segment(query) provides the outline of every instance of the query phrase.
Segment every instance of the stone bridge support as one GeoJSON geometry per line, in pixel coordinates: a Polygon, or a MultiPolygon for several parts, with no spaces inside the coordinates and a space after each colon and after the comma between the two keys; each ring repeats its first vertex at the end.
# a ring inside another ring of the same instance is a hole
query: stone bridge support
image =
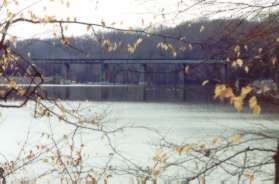
{"type": "Polygon", "coordinates": [[[108,82],[110,81],[109,68],[109,64],[105,63],[101,63],[100,66],[100,75],[99,79],[100,77],[100,82],[108,82]]]}
{"type": "Polygon", "coordinates": [[[70,73],[70,64],[69,63],[65,63],[64,66],[64,79],[66,80],[70,80],[70,76],[71,78],[70,73]]]}
{"type": "Polygon", "coordinates": [[[142,97],[141,97],[143,101],[146,101],[147,100],[146,87],[148,83],[147,78],[147,64],[140,64],[140,73],[139,84],[143,86],[141,86],[141,91],[142,97]]]}
{"type": "Polygon", "coordinates": [[[147,64],[141,64],[140,75],[139,84],[147,84],[148,83],[147,78],[147,64]]]}
{"type": "Polygon", "coordinates": [[[185,101],[187,97],[186,95],[187,93],[186,84],[187,78],[187,74],[188,76],[186,69],[187,71],[187,65],[185,64],[183,64],[180,73],[179,71],[179,76],[181,83],[182,92],[183,96],[183,100],[185,101]]]}
{"type": "Polygon", "coordinates": [[[221,78],[223,83],[227,83],[229,79],[229,63],[226,62],[221,65],[221,69],[218,69],[222,72],[220,72],[221,74],[221,78]]]}

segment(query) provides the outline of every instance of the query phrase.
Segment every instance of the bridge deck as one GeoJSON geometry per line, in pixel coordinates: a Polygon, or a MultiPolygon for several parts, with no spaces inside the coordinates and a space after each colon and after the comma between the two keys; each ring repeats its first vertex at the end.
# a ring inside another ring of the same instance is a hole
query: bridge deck
{"type": "Polygon", "coordinates": [[[208,64],[222,64],[227,63],[223,60],[198,60],[178,59],[86,59],[82,58],[80,59],[76,59],[60,58],[50,59],[32,58],[31,61],[35,64],[85,64],[103,64],[101,63],[108,64],[203,64],[201,63],[208,64]]]}

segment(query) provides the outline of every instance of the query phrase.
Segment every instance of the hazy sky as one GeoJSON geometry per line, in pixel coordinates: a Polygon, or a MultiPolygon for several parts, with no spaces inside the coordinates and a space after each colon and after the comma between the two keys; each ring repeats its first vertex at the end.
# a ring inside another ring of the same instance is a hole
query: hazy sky
{"type": "MultiPolygon", "coordinates": [[[[75,17],[79,20],[94,23],[99,23],[103,20],[108,25],[112,25],[116,27],[128,28],[129,27],[145,27],[151,24],[156,25],[160,24],[171,25],[177,24],[179,22],[176,18],[169,16],[163,17],[164,12],[174,12],[177,8],[177,3],[180,1],[174,0],[109,0],[71,0],[67,1],[55,0],[57,1],[43,0],[39,1],[33,0],[27,0],[19,4],[21,6],[14,6],[13,9],[16,12],[31,5],[30,8],[25,9],[23,15],[30,18],[28,11],[33,11],[35,15],[42,17],[45,15],[51,16],[55,16],[58,18],[62,18],[66,19],[68,17],[72,18],[75,17]]],[[[45,27],[22,24],[17,26],[9,33],[14,34],[20,37],[28,37],[36,35],[37,36],[44,37],[44,35],[49,35],[49,31],[54,29],[51,27],[45,27]]],[[[70,26],[68,30],[67,34],[81,35],[85,33],[86,28],[79,26],[70,26]]]]}
{"type": "MultiPolygon", "coordinates": [[[[103,20],[109,25],[113,24],[113,26],[125,28],[132,27],[146,27],[151,24],[155,26],[164,25],[173,26],[183,21],[197,19],[206,14],[206,12],[220,8],[227,8],[228,4],[220,4],[220,7],[207,5],[201,6],[194,6],[199,0],[18,0],[20,5],[13,6],[11,2],[10,6],[14,12],[24,9],[23,16],[30,17],[28,13],[29,11],[33,11],[37,15],[41,17],[45,15],[52,16],[59,18],[75,17],[79,20],[94,23],[99,23],[103,20]]],[[[16,35],[20,38],[37,37],[44,37],[49,36],[52,31],[58,28],[53,28],[53,26],[38,26],[23,24],[19,24],[13,28],[10,33],[16,35]]],[[[85,27],[77,26],[70,26],[66,34],[69,35],[81,35],[85,33],[86,29],[85,27]]],[[[262,3],[264,0],[223,0],[222,2],[229,2],[262,3]]]]}

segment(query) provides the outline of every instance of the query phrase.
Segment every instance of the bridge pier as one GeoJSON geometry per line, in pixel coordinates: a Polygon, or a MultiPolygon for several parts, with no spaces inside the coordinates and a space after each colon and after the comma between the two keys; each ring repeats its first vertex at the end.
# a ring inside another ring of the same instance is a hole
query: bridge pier
{"type": "Polygon", "coordinates": [[[147,82],[147,74],[146,76],[147,70],[147,64],[141,64],[140,75],[139,84],[147,84],[148,80],[147,82]]]}
{"type": "Polygon", "coordinates": [[[100,68],[100,82],[109,82],[109,64],[105,63],[101,63],[100,68]]]}
{"type": "Polygon", "coordinates": [[[184,64],[182,65],[180,65],[178,71],[178,85],[184,87],[185,75],[185,69],[186,65],[184,64]]]}
{"type": "Polygon", "coordinates": [[[186,69],[187,65],[185,64],[182,65],[183,67],[180,73],[181,73],[180,75],[181,77],[182,83],[182,87],[183,93],[182,91],[183,95],[183,101],[186,101],[187,96],[186,93],[186,86],[187,76],[186,69]]]}
{"type": "Polygon", "coordinates": [[[70,80],[70,64],[69,63],[65,63],[64,66],[64,79],[66,80],[70,80]]]}
{"type": "Polygon", "coordinates": [[[109,64],[104,64],[104,73],[102,74],[104,74],[103,78],[105,82],[109,82],[110,81],[109,74],[109,64]]]}
{"type": "Polygon", "coordinates": [[[277,86],[278,84],[279,86],[279,71],[275,68],[274,67],[272,74],[273,72],[273,80],[277,86]]]}
{"type": "Polygon", "coordinates": [[[223,65],[222,69],[223,68],[222,70],[221,68],[222,81],[223,83],[227,83],[228,82],[228,78],[229,74],[228,75],[229,69],[229,65],[226,61],[223,65]]]}
{"type": "Polygon", "coordinates": [[[180,64],[177,69],[176,81],[175,86],[175,90],[178,92],[179,96],[180,99],[184,100],[185,86],[185,69],[186,65],[182,64],[180,64]]]}
{"type": "Polygon", "coordinates": [[[139,84],[142,85],[142,93],[141,91],[142,95],[142,100],[145,101],[146,101],[146,93],[147,77],[146,75],[147,71],[147,64],[141,64],[140,69],[140,75],[139,84]]]}

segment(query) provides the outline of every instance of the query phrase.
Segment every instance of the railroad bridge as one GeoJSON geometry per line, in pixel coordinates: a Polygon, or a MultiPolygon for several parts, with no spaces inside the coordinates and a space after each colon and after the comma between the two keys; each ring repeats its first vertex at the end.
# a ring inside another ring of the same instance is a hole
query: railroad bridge
{"type": "Polygon", "coordinates": [[[62,65],[64,68],[64,79],[68,80],[71,79],[71,70],[72,66],[77,65],[96,65],[100,68],[99,73],[99,82],[109,81],[111,77],[110,67],[114,65],[123,66],[131,66],[135,65],[139,66],[140,70],[140,77],[139,82],[144,84],[147,80],[147,74],[149,73],[148,68],[151,64],[154,68],[154,66],[159,65],[175,65],[180,76],[180,80],[185,81],[186,77],[185,72],[185,68],[188,66],[192,67],[196,66],[205,65],[209,65],[218,68],[220,75],[220,79],[225,82],[228,78],[228,63],[223,60],[202,60],[180,59],[111,59],[81,58],[77,59],[61,58],[55,58],[51,59],[47,58],[32,58],[32,63],[39,65],[48,65],[46,66],[55,65],[62,65]]]}

